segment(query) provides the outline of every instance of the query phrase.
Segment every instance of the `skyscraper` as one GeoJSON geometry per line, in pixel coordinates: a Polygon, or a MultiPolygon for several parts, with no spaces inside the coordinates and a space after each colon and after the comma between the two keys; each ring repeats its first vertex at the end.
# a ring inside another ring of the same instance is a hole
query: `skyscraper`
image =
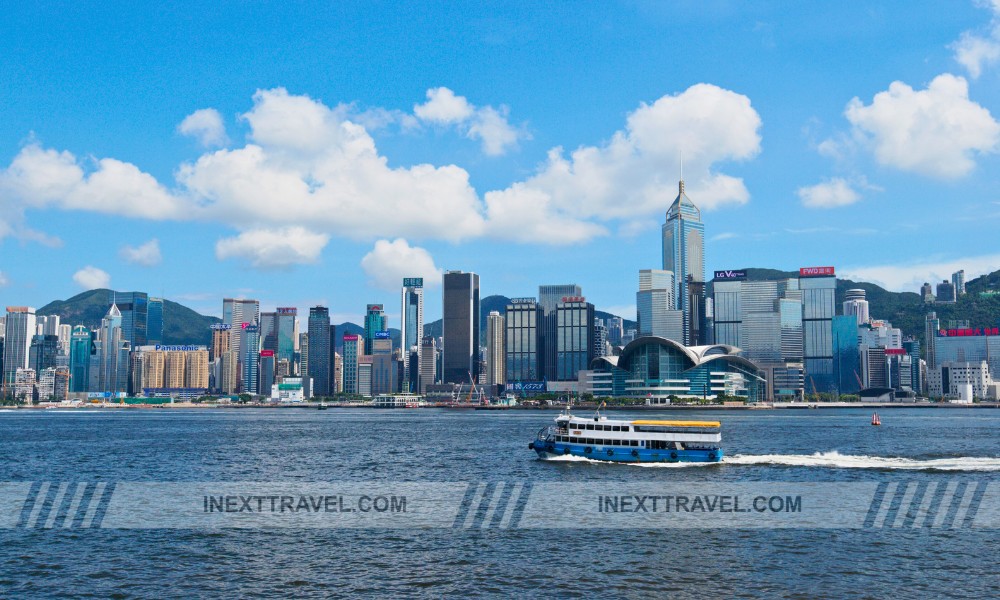
{"type": "Polygon", "coordinates": [[[388,331],[376,332],[376,337],[373,341],[371,359],[371,391],[372,395],[392,393],[396,391],[396,381],[397,377],[395,361],[393,357],[392,341],[388,331]]]}
{"type": "MultiPolygon", "coordinates": [[[[225,298],[223,302],[223,323],[230,325],[230,341],[229,348],[237,353],[238,360],[237,371],[237,381],[244,382],[246,364],[247,348],[245,343],[244,324],[253,324],[259,327],[260,317],[260,309],[258,300],[246,299],[237,299],[225,298]]],[[[256,365],[257,348],[254,348],[254,361],[256,365]]],[[[255,333],[259,339],[259,330],[255,333]]]]}
{"type": "Polygon", "coordinates": [[[358,356],[363,354],[363,343],[360,336],[355,334],[343,334],[343,389],[345,394],[359,394],[358,379],[358,356]]]}
{"type": "Polygon", "coordinates": [[[681,342],[685,339],[683,316],[682,311],[677,309],[674,295],[676,288],[672,271],[647,269],[639,271],[639,290],[636,294],[638,332],[639,336],[655,336],[681,342]]]}
{"type": "Polygon", "coordinates": [[[491,311],[487,318],[487,325],[486,362],[487,370],[486,384],[492,386],[506,384],[505,351],[504,339],[505,333],[505,318],[497,311],[491,311]]]}
{"type": "Polygon", "coordinates": [[[835,315],[835,300],[836,280],[834,267],[809,267],[800,269],[799,285],[802,295],[802,317],[805,371],[810,380],[810,386],[824,393],[836,389],[836,383],[833,370],[833,341],[832,320],[835,315]]]}
{"type": "MultiPolygon", "coordinates": [[[[423,311],[423,278],[404,278],[402,291],[401,330],[401,349],[404,357],[408,357],[409,353],[415,348],[418,355],[418,365],[423,333],[424,316],[423,311]]],[[[410,373],[410,360],[404,360],[404,385],[408,385],[413,378],[410,373]]],[[[402,391],[417,391],[414,389],[410,390],[406,389],[402,391]]]]}
{"type": "Polygon", "coordinates": [[[443,276],[443,323],[442,374],[441,378],[444,383],[467,383],[471,377],[477,380],[479,373],[480,283],[478,274],[458,271],[448,271],[443,276]]]}
{"type": "Polygon", "coordinates": [[[87,327],[79,325],[73,328],[70,345],[70,391],[77,392],[89,392],[89,371],[91,355],[94,353],[93,335],[87,327]]]}
{"type": "Polygon", "coordinates": [[[556,310],[558,305],[565,298],[582,296],[582,288],[575,284],[561,284],[557,285],[539,285],[539,299],[538,303],[542,311],[542,319],[540,336],[540,349],[542,356],[542,361],[539,379],[550,380],[557,380],[557,319],[556,310]]]}
{"type": "Polygon", "coordinates": [[[543,311],[534,298],[512,298],[506,307],[505,320],[506,382],[537,382],[543,380],[544,358],[542,351],[542,330],[544,323],[543,311]]]}
{"type": "Polygon", "coordinates": [[[149,297],[147,307],[146,324],[147,343],[150,345],[158,345],[163,343],[164,307],[164,303],[163,298],[149,297]]]}
{"type": "Polygon", "coordinates": [[[952,274],[951,279],[953,285],[955,289],[956,298],[966,293],[965,273],[964,270],[960,270],[952,274]]]}
{"type": "Polygon", "coordinates": [[[843,315],[852,315],[856,317],[857,325],[861,325],[869,322],[870,318],[868,301],[866,299],[866,293],[864,289],[851,289],[846,291],[845,296],[845,300],[842,305],[843,315]]]}
{"type": "Polygon", "coordinates": [[[294,362],[295,342],[295,323],[297,316],[297,308],[293,307],[278,307],[276,310],[275,323],[275,334],[276,338],[275,351],[276,363],[285,360],[290,363],[294,362]]]}
{"type": "Polygon", "coordinates": [[[307,376],[313,378],[312,391],[314,396],[331,396],[331,368],[332,344],[330,318],[328,308],[323,306],[316,306],[309,309],[308,326],[309,352],[307,368],[307,376]]]}
{"type": "Polygon", "coordinates": [[[112,304],[102,321],[101,328],[101,344],[100,367],[98,375],[98,391],[115,393],[126,392],[128,387],[129,354],[131,350],[131,345],[124,335],[122,315],[116,304],[112,304]]]}
{"type": "Polygon", "coordinates": [[[557,327],[556,359],[557,363],[556,380],[563,381],[576,380],[580,370],[588,369],[594,357],[594,306],[581,297],[568,297],[557,305],[556,315],[557,327]]]}
{"type": "Polygon", "coordinates": [[[432,385],[436,382],[437,368],[437,350],[435,338],[431,336],[425,336],[421,342],[420,367],[420,387],[419,392],[422,394],[426,393],[427,385],[432,385]]]}
{"type": "Polygon", "coordinates": [[[245,350],[242,357],[243,364],[242,373],[242,393],[259,394],[259,372],[260,334],[260,327],[258,323],[246,323],[242,326],[242,333],[241,344],[245,350]]]}
{"type": "Polygon", "coordinates": [[[22,306],[8,306],[5,324],[3,372],[5,387],[9,388],[14,385],[17,368],[28,368],[31,340],[36,330],[36,318],[34,308],[22,306]]]}
{"type": "Polygon", "coordinates": [[[366,308],[366,312],[364,324],[365,331],[364,336],[364,354],[368,355],[372,354],[373,344],[376,333],[387,331],[386,317],[383,304],[368,304],[366,308]]]}
{"type": "Polygon", "coordinates": [[[127,340],[132,348],[147,344],[148,297],[146,293],[140,292],[117,292],[111,291],[108,306],[116,306],[121,315],[122,339],[127,340]]]}
{"type": "Polygon", "coordinates": [[[704,259],[704,225],[701,220],[700,211],[686,195],[683,178],[678,185],[679,193],[666,214],[666,221],[662,228],[662,247],[663,269],[674,274],[675,297],[676,308],[682,311],[684,337],[683,344],[688,345],[698,345],[702,340],[690,339],[691,332],[698,328],[692,324],[692,316],[695,311],[691,304],[689,283],[705,282],[704,259]]]}

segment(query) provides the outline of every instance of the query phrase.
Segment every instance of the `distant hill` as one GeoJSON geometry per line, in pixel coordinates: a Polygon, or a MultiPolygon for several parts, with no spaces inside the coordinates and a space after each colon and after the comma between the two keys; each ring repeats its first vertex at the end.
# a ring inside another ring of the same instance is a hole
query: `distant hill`
{"type": "MultiPolygon", "coordinates": [[[[164,322],[163,343],[172,344],[208,345],[211,340],[210,325],[222,321],[218,318],[199,314],[183,305],[164,299],[164,322]]],[[[74,325],[83,325],[92,329],[99,327],[102,319],[107,314],[109,297],[113,291],[106,289],[96,289],[81,293],[66,300],[55,300],[35,311],[39,315],[59,315],[62,323],[74,325]]]]}

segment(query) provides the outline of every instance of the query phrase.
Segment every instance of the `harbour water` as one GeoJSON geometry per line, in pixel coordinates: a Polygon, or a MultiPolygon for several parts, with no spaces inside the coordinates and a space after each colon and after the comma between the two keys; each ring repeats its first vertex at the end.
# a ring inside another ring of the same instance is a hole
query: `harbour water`
{"type": "MultiPolygon", "coordinates": [[[[352,529],[304,528],[0,529],[0,597],[83,596],[97,597],[305,595],[465,595],[613,597],[677,596],[1000,597],[995,545],[997,528],[655,528],[626,530],[595,524],[569,529],[507,528],[352,529]]],[[[0,482],[504,482],[611,484],[766,484],[959,482],[973,486],[1000,480],[1000,410],[894,410],[882,412],[883,426],[872,428],[868,410],[691,412],[682,417],[721,419],[726,460],[721,464],[692,466],[605,464],[587,460],[540,461],[526,445],[556,413],[543,411],[359,410],[198,410],[60,411],[0,412],[0,482]]],[[[642,418],[677,417],[644,412],[642,418]]]]}

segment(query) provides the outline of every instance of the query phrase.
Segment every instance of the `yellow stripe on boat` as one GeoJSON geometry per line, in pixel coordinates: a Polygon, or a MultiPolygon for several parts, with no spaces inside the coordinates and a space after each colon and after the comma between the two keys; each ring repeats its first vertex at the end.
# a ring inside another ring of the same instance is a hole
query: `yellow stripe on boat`
{"type": "Polygon", "coordinates": [[[668,426],[673,427],[689,427],[712,428],[717,428],[721,427],[721,423],[717,421],[671,421],[649,420],[636,420],[631,422],[632,425],[668,426]]]}

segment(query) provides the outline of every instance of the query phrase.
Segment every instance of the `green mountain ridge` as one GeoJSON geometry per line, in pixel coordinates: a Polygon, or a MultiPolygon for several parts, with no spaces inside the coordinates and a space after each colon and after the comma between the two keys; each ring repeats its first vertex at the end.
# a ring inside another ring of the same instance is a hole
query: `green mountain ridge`
{"type": "MultiPolygon", "coordinates": [[[[210,326],[222,320],[216,317],[202,315],[178,303],[164,299],[164,320],[163,343],[171,345],[208,345],[211,340],[210,326]]],[[[67,299],[53,301],[36,310],[36,315],[58,315],[63,323],[73,325],[83,325],[93,329],[97,328],[108,311],[108,301],[113,290],[105,289],[96,289],[87,291],[67,299]]]]}

